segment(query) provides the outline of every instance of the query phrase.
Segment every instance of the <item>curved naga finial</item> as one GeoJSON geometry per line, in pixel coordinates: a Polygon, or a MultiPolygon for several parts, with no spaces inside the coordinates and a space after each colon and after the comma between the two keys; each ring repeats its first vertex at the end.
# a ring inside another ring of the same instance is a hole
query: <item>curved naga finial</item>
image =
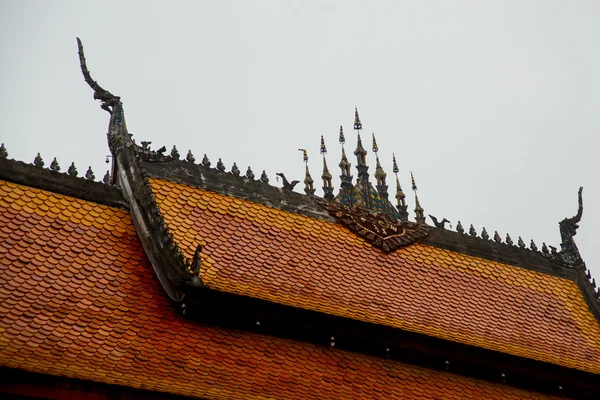
{"type": "Polygon", "coordinates": [[[86,64],[83,47],[81,40],[77,38],[79,56],[82,73],[86,82],[94,91],[94,99],[102,101],[101,108],[112,114],[115,107],[121,105],[120,97],[112,94],[108,91],[102,88],[97,82],[93,80],[86,64]]]}
{"type": "Polygon", "coordinates": [[[559,223],[559,228],[562,240],[561,249],[558,255],[564,262],[574,266],[579,265],[583,263],[580,254],[573,238],[576,234],[577,230],[579,227],[578,223],[581,221],[583,210],[583,204],[582,195],[583,187],[580,187],[578,193],[578,212],[574,217],[566,218],[559,223]]]}
{"type": "Polygon", "coordinates": [[[114,156],[123,147],[135,146],[127,131],[122,104],[119,96],[114,95],[100,86],[97,82],[93,80],[87,67],[81,40],[77,37],[79,56],[82,73],[86,82],[94,91],[94,100],[101,100],[101,108],[105,110],[111,114],[107,136],[109,147],[114,156]]]}

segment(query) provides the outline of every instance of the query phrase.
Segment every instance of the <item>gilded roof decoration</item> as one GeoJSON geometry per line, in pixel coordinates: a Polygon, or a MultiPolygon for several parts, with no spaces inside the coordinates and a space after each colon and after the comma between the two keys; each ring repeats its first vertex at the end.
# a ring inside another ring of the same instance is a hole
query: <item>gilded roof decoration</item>
{"type": "Polygon", "coordinates": [[[390,252],[407,245],[413,243],[419,239],[428,236],[430,228],[428,226],[389,217],[386,214],[373,212],[361,207],[350,206],[350,207],[337,203],[320,199],[316,200],[320,204],[352,231],[364,238],[375,246],[386,252],[390,252]]]}

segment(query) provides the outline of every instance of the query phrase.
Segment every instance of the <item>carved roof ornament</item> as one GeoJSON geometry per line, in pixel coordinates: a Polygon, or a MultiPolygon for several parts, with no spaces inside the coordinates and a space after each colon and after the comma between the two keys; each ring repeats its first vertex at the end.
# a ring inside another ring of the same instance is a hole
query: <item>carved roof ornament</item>
{"type": "Polygon", "coordinates": [[[408,215],[407,206],[405,200],[405,195],[401,187],[398,176],[399,169],[397,163],[396,158],[394,153],[393,155],[393,172],[396,178],[396,193],[395,197],[397,200],[397,207],[400,219],[404,221],[408,221],[408,215]]]}
{"type": "Polygon", "coordinates": [[[39,152],[38,152],[36,157],[34,159],[33,164],[37,167],[43,167],[45,163],[44,162],[39,152]]]}
{"type": "Polygon", "coordinates": [[[372,149],[376,156],[376,171],[374,175],[376,179],[377,183],[376,187],[379,194],[383,197],[387,199],[388,195],[388,186],[386,183],[386,179],[387,175],[381,166],[380,161],[378,155],[378,148],[375,136],[373,132],[372,137],[372,149]]]}
{"type": "Polygon", "coordinates": [[[207,167],[207,168],[211,166],[211,163],[206,154],[205,153],[201,162],[203,166],[207,167]]]}
{"type": "Polygon", "coordinates": [[[411,170],[411,174],[412,190],[414,191],[415,195],[415,219],[417,223],[421,224],[425,224],[425,221],[424,210],[421,206],[419,200],[417,192],[417,186],[412,172],[411,170]]]}
{"type": "Polygon", "coordinates": [[[390,252],[402,247],[413,243],[429,234],[430,228],[426,225],[401,220],[390,217],[382,213],[373,212],[360,207],[348,206],[319,198],[315,198],[316,201],[344,224],[348,228],[374,245],[386,252],[390,252]]]}
{"type": "Polygon", "coordinates": [[[580,187],[578,193],[578,210],[576,215],[570,218],[566,218],[559,222],[559,228],[562,241],[560,245],[561,249],[556,255],[556,258],[560,261],[568,265],[575,267],[585,265],[581,257],[574,239],[582,217],[583,211],[583,199],[582,197],[583,187],[580,187]]]}
{"type": "Polygon", "coordinates": [[[305,177],[304,182],[305,186],[304,190],[307,195],[311,196],[315,194],[314,182],[310,174],[308,166],[308,158],[306,149],[297,149],[303,153],[303,160],[305,164],[305,177]]]}
{"type": "Polygon", "coordinates": [[[60,170],[61,169],[56,157],[54,157],[54,158],[50,165],[50,170],[54,171],[59,172],[60,170]]]}
{"type": "Polygon", "coordinates": [[[260,180],[261,181],[265,183],[268,183],[269,181],[269,179],[267,175],[265,170],[263,170],[261,175],[260,180]]]}
{"type": "Polygon", "coordinates": [[[87,172],[86,170],[85,178],[89,180],[95,180],[95,176],[92,170],[91,166],[89,166],[87,172]]]}
{"type": "Polygon", "coordinates": [[[327,148],[326,148],[323,136],[321,135],[320,153],[322,154],[323,160],[323,172],[321,177],[323,181],[323,187],[322,187],[324,194],[324,198],[328,200],[334,200],[332,181],[332,176],[328,168],[326,158],[327,148]]]}
{"type": "Polygon", "coordinates": [[[464,229],[460,221],[459,220],[456,226],[456,229],[458,233],[463,234],[464,234],[464,229]]]}
{"type": "Polygon", "coordinates": [[[445,225],[446,223],[450,224],[450,228],[452,228],[450,221],[445,218],[442,219],[442,221],[438,221],[438,219],[434,216],[430,214],[429,215],[430,218],[433,222],[435,227],[442,229],[445,229],[445,225]]]}
{"type": "Polygon", "coordinates": [[[8,153],[6,148],[3,142],[0,146],[0,159],[6,159],[8,157],[8,153]]]}
{"type": "Polygon", "coordinates": [[[190,163],[194,163],[195,162],[195,158],[192,153],[191,150],[188,150],[188,152],[186,156],[186,161],[190,163]]]}
{"type": "Polygon", "coordinates": [[[276,173],[276,175],[280,177],[282,179],[283,183],[283,188],[284,190],[293,191],[294,187],[300,182],[298,180],[294,180],[290,183],[287,179],[283,173],[276,173]]]}
{"type": "Polygon", "coordinates": [[[76,167],[73,161],[72,163],[69,167],[67,173],[68,171],[68,175],[76,177],[78,174],[77,168],[76,167]]]}

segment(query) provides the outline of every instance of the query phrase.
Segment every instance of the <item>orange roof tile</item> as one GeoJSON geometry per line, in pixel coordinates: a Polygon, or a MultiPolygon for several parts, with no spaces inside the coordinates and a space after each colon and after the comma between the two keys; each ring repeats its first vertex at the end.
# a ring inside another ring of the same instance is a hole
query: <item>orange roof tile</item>
{"type": "MultiPolygon", "coordinates": [[[[212,399],[258,399],[275,398],[298,399],[347,398],[431,398],[542,399],[546,396],[501,385],[340,350],[234,330],[228,330],[184,319],[175,310],[163,292],[145,256],[130,218],[125,211],[14,184],[0,181],[0,365],[29,371],[212,399]]],[[[282,221],[296,221],[295,216],[280,215],[282,221]]],[[[246,234],[237,231],[240,241],[246,234]]],[[[237,203],[239,211],[247,206],[237,203]]],[[[212,205],[223,208],[224,202],[212,205]]],[[[266,217],[257,211],[255,217],[266,217]]]]}
{"type": "Polygon", "coordinates": [[[386,255],[340,225],[288,212],[240,199],[158,179],[151,179],[150,183],[160,209],[179,247],[191,258],[198,243],[203,245],[201,279],[211,288],[311,310],[389,326],[440,338],[600,374],[600,326],[589,309],[576,283],[566,279],[417,243],[386,255]]]}

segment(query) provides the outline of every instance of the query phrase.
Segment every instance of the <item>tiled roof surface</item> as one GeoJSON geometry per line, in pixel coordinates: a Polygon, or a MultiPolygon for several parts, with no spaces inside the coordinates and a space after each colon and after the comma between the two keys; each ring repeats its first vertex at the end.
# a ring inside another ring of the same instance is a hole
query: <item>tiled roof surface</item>
{"type": "Polygon", "coordinates": [[[35,372],[213,399],[437,398],[442,399],[542,399],[546,396],[501,385],[408,365],[394,361],[252,333],[223,329],[184,319],[167,299],[145,256],[129,215],[124,211],[35,189],[0,181],[0,365],[35,372]]]}
{"type": "Polygon", "coordinates": [[[158,179],[151,179],[151,185],[161,211],[180,248],[191,258],[198,242],[203,245],[201,276],[205,284],[211,288],[321,312],[394,327],[466,344],[600,374],[600,326],[589,309],[576,283],[562,278],[416,243],[386,255],[340,225],[272,208],[240,199],[158,179]]]}

